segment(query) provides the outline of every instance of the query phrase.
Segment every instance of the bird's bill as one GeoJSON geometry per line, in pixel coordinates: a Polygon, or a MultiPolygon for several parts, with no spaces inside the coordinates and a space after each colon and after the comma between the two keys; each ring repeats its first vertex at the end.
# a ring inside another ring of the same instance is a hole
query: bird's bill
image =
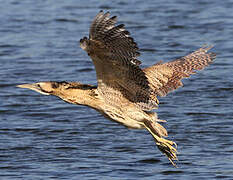
{"type": "Polygon", "coordinates": [[[30,89],[40,93],[44,95],[50,95],[50,94],[43,91],[38,83],[35,83],[31,84],[25,84],[17,85],[17,87],[22,88],[30,89]]]}

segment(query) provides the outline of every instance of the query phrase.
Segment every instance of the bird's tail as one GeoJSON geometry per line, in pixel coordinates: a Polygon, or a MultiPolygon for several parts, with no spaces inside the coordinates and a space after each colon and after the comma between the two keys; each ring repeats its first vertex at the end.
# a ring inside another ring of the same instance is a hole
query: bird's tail
{"type": "Polygon", "coordinates": [[[175,142],[168,140],[162,137],[168,135],[166,130],[163,126],[158,123],[154,121],[146,120],[144,123],[145,126],[148,131],[150,132],[154,139],[160,151],[166,155],[172,164],[172,165],[176,167],[175,160],[179,160],[177,158],[177,149],[176,151],[177,146],[175,142]]]}

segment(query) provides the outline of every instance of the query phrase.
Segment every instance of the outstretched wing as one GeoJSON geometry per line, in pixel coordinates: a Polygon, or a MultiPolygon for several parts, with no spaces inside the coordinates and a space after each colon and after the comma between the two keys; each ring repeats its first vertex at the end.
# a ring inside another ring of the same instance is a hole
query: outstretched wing
{"type": "MultiPolygon", "coordinates": [[[[117,18],[116,16],[110,17],[109,12],[105,13],[101,10],[97,15],[92,23],[90,28],[88,53],[92,59],[96,69],[98,84],[98,91],[103,94],[106,99],[115,104],[118,102],[122,102],[122,97],[130,101],[139,105],[143,109],[147,109],[149,103],[151,107],[153,103],[151,100],[150,93],[149,89],[150,89],[148,80],[143,70],[139,66],[140,62],[137,58],[140,54],[137,45],[131,37],[129,32],[125,29],[123,24],[115,26],[117,18]]],[[[156,106],[156,103],[153,104],[156,106]]]]}
{"type": "Polygon", "coordinates": [[[130,101],[136,104],[143,110],[148,111],[157,108],[158,104],[157,96],[164,96],[169,92],[183,85],[182,84],[181,80],[188,77],[192,74],[194,74],[196,70],[201,70],[212,62],[215,57],[215,53],[206,53],[212,47],[204,47],[186,56],[164,64],[158,63],[142,70],[139,66],[141,62],[136,58],[141,54],[139,54],[137,45],[129,35],[129,32],[125,30],[124,25],[121,24],[116,26],[116,16],[109,18],[110,14],[101,11],[95,18],[91,25],[88,46],[88,53],[92,59],[96,69],[98,84],[98,90],[109,103],[116,104],[124,104],[123,100],[130,101]]]}
{"type": "Polygon", "coordinates": [[[108,12],[104,14],[103,11],[100,11],[95,18],[92,23],[90,28],[89,37],[92,40],[98,41],[103,46],[106,48],[106,51],[101,53],[105,53],[108,51],[109,54],[114,60],[123,61],[123,60],[128,61],[136,65],[140,65],[141,63],[137,58],[140,54],[138,51],[138,47],[131,36],[130,35],[129,31],[125,30],[124,25],[125,24],[122,24],[115,26],[118,17],[114,16],[110,18],[110,13],[108,12]]]}
{"type": "Polygon", "coordinates": [[[205,68],[207,66],[215,59],[216,55],[215,53],[207,53],[207,51],[212,48],[210,47],[204,47],[184,57],[177,59],[173,61],[162,64],[163,63],[159,63],[144,69],[143,70],[147,77],[150,85],[150,87],[153,91],[154,92],[150,95],[153,96],[164,96],[171,91],[172,91],[183,85],[181,81],[183,78],[187,78],[188,77],[196,72],[196,70],[201,70],[205,68]]]}

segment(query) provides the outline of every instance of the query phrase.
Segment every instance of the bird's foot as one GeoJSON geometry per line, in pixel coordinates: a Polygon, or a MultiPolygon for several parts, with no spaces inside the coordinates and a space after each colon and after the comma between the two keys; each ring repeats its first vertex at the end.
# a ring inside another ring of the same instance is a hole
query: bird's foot
{"type": "Polygon", "coordinates": [[[160,151],[166,155],[174,167],[177,167],[174,161],[177,160],[178,160],[177,155],[177,146],[175,142],[162,138],[163,134],[162,135],[160,130],[159,132],[157,128],[156,130],[156,127],[160,129],[162,128],[157,125],[158,126],[152,126],[146,122],[144,124],[147,130],[150,132],[154,139],[160,151]]]}
{"type": "Polygon", "coordinates": [[[178,160],[177,155],[177,146],[175,142],[162,138],[157,136],[157,137],[154,136],[156,143],[160,151],[166,155],[174,167],[177,167],[174,161],[174,160],[178,160]]]}

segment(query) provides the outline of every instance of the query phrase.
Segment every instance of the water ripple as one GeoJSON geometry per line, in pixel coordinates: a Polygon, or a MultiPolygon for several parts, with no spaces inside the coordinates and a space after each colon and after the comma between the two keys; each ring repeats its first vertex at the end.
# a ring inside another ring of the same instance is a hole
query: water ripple
{"type": "Polygon", "coordinates": [[[233,179],[233,140],[232,106],[233,102],[232,49],[233,45],[232,38],[233,21],[232,4],[231,0],[221,1],[214,0],[210,3],[206,1],[174,1],[166,2],[150,0],[146,3],[138,0],[126,1],[83,1],[79,3],[75,1],[20,1],[10,0],[1,2],[0,27],[0,127],[0,173],[3,180],[18,179],[184,179],[233,179]],[[92,19],[100,9],[111,10],[112,15],[118,15],[119,23],[124,23],[140,47],[142,54],[139,58],[143,63],[143,67],[154,64],[160,60],[166,62],[187,54],[199,48],[204,44],[211,44],[215,46],[212,51],[217,53],[217,58],[211,66],[183,81],[184,86],[166,97],[160,99],[160,108],[156,111],[161,119],[166,119],[167,123],[162,124],[168,129],[169,138],[177,142],[179,154],[178,169],[173,168],[167,158],[162,155],[156,147],[152,137],[144,130],[136,130],[128,129],[106,119],[93,110],[85,107],[68,104],[55,97],[45,96],[23,89],[15,88],[17,84],[51,80],[58,81],[78,81],[97,85],[94,67],[89,57],[79,46],[79,39],[88,35],[88,29],[92,19]]]}

